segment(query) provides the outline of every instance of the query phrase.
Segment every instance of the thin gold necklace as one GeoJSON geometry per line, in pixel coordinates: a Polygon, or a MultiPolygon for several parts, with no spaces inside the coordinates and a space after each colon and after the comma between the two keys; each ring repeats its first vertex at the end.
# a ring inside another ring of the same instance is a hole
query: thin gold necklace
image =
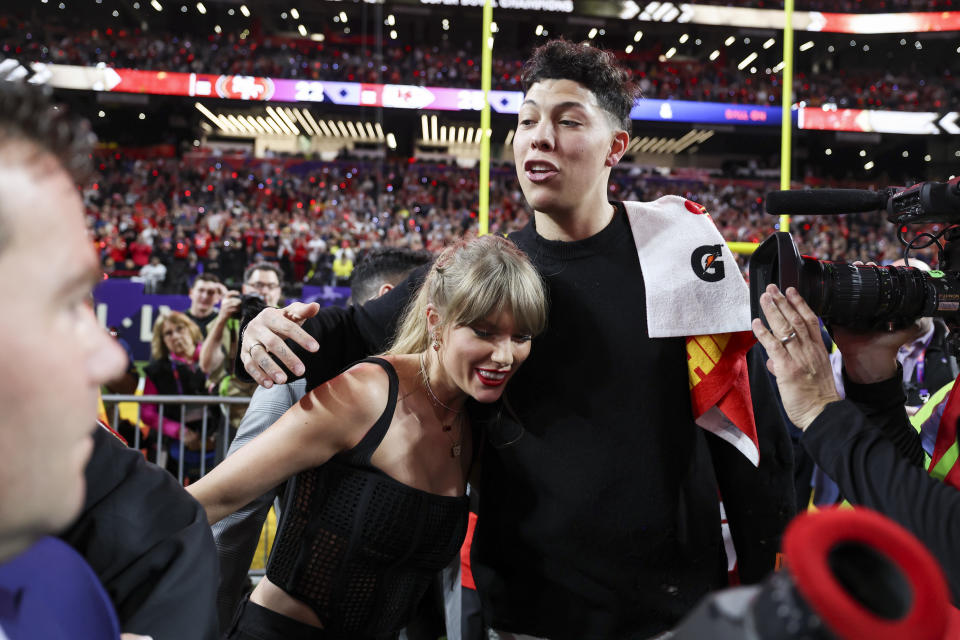
{"type": "Polygon", "coordinates": [[[448,424],[444,424],[441,420],[441,429],[447,436],[451,443],[451,457],[456,458],[461,455],[462,447],[462,426],[460,423],[460,417],[463,410],[455,410],[441,402],[432,389],[428,375],[426,371],[424,354],[420,353],[420,372],[426,389],[430,398],[435,405],[444,409],[448,412],[453,414],[453,420],[448,424]],[[454,422],[458,425],[458,439],[454,440],[451,434],[452,426],[454,422]]]}

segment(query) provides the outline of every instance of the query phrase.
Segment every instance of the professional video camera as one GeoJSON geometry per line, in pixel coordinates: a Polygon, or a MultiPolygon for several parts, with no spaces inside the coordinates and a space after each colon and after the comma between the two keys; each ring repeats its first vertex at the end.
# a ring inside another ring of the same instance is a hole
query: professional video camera
{"type": "Polygon", "coordinates": [[[884,210],[890,222],[896,225],[898,238],[904,246],[904,259],[908,258],[911,250],[924,248],[936,243],[939,251],[938,270],[926,272],[915,268],[850,264],[820,260],[800,255],[790,233],[778,232],[764,241],[751,257],[749,268],[752,317],[760,317],[759,297],[771,282],[782,290],[794,286],[816,314],[829,323],[853,328],[868,329],[904,326],[919,317],[943,316],[949,325],[960,326],[960,176],[947,182],[923,182],[908,188],[887,188],[877,191],[834,189],[775,191],[767,194],[766,209],[769,214],[805,215],[831,215],[884,210]],[[945,228],[936,234],[920,233],[909,242],[904,236],[908,224],[945,223],[945,228]]]}

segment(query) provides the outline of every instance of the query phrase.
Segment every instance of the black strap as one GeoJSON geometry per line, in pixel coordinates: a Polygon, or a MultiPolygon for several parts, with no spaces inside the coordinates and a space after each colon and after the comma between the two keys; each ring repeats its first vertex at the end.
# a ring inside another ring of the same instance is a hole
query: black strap
{"type": "Polygon", "coordinates": [[[389,379],[388,400],[384,411],[355,447],[339,454],[351,463],[369,466],[371,457],[382,441],[392,421],[396,406],[398,396],[399,382],[397,374],[391,363],[383,358],[375,357],[368,357],[355,364],[371,362],[382,367],[387,374],[389,379]]]}

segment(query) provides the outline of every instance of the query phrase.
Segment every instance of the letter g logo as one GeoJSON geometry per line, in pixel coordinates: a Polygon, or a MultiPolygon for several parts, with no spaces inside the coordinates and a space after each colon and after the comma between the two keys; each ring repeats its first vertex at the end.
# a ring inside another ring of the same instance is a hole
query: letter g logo
{"type": "Polygon", "coordinates": [[[716,282],[724,279],[724,265],[721,258],[721,245],[705,245],[694,250],[691,257],[691,265],[694,272],[699,278],[707,282],[716,282]]]}

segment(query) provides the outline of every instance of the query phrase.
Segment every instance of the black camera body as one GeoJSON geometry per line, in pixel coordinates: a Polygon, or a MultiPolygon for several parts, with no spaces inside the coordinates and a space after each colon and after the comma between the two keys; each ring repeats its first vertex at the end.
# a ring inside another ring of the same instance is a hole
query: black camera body
{"type": "Polygon", "coordinates": [[[768,193],[767,212],[775,214],[839,214],[884,209],[890,221],[898,226],[900,239],[905,247],[905,258],[911,248],[923,248],[936,242],[940,249],[938,270],[924,271],[910,267],[859,265],[821,260],[800,254],[789,233],[779,232],[766,239],[751,256],[749,267],[751,310],[753,317],[762,317],[758,299],[769,283],[774,283],[782,290],[794,286],[816,314],[826,322],[857,329],[875,329],[904,326],[921,317],[940,317],[960,323],[960,228],[960,221],[960,177],[945,183],[925,182],[906,189],[887,188],[878,192],[845,190],[785,191],[768,193]],[[950,225],[938,235],[922,234],[909,244],[902,236],[906,224],[942,222],[950,225]],[[915,244],[922,236],[930,239],[925,245],[915,244]],[[945,244],[940,244],[940,237],[945,237],[945,244]]]}

